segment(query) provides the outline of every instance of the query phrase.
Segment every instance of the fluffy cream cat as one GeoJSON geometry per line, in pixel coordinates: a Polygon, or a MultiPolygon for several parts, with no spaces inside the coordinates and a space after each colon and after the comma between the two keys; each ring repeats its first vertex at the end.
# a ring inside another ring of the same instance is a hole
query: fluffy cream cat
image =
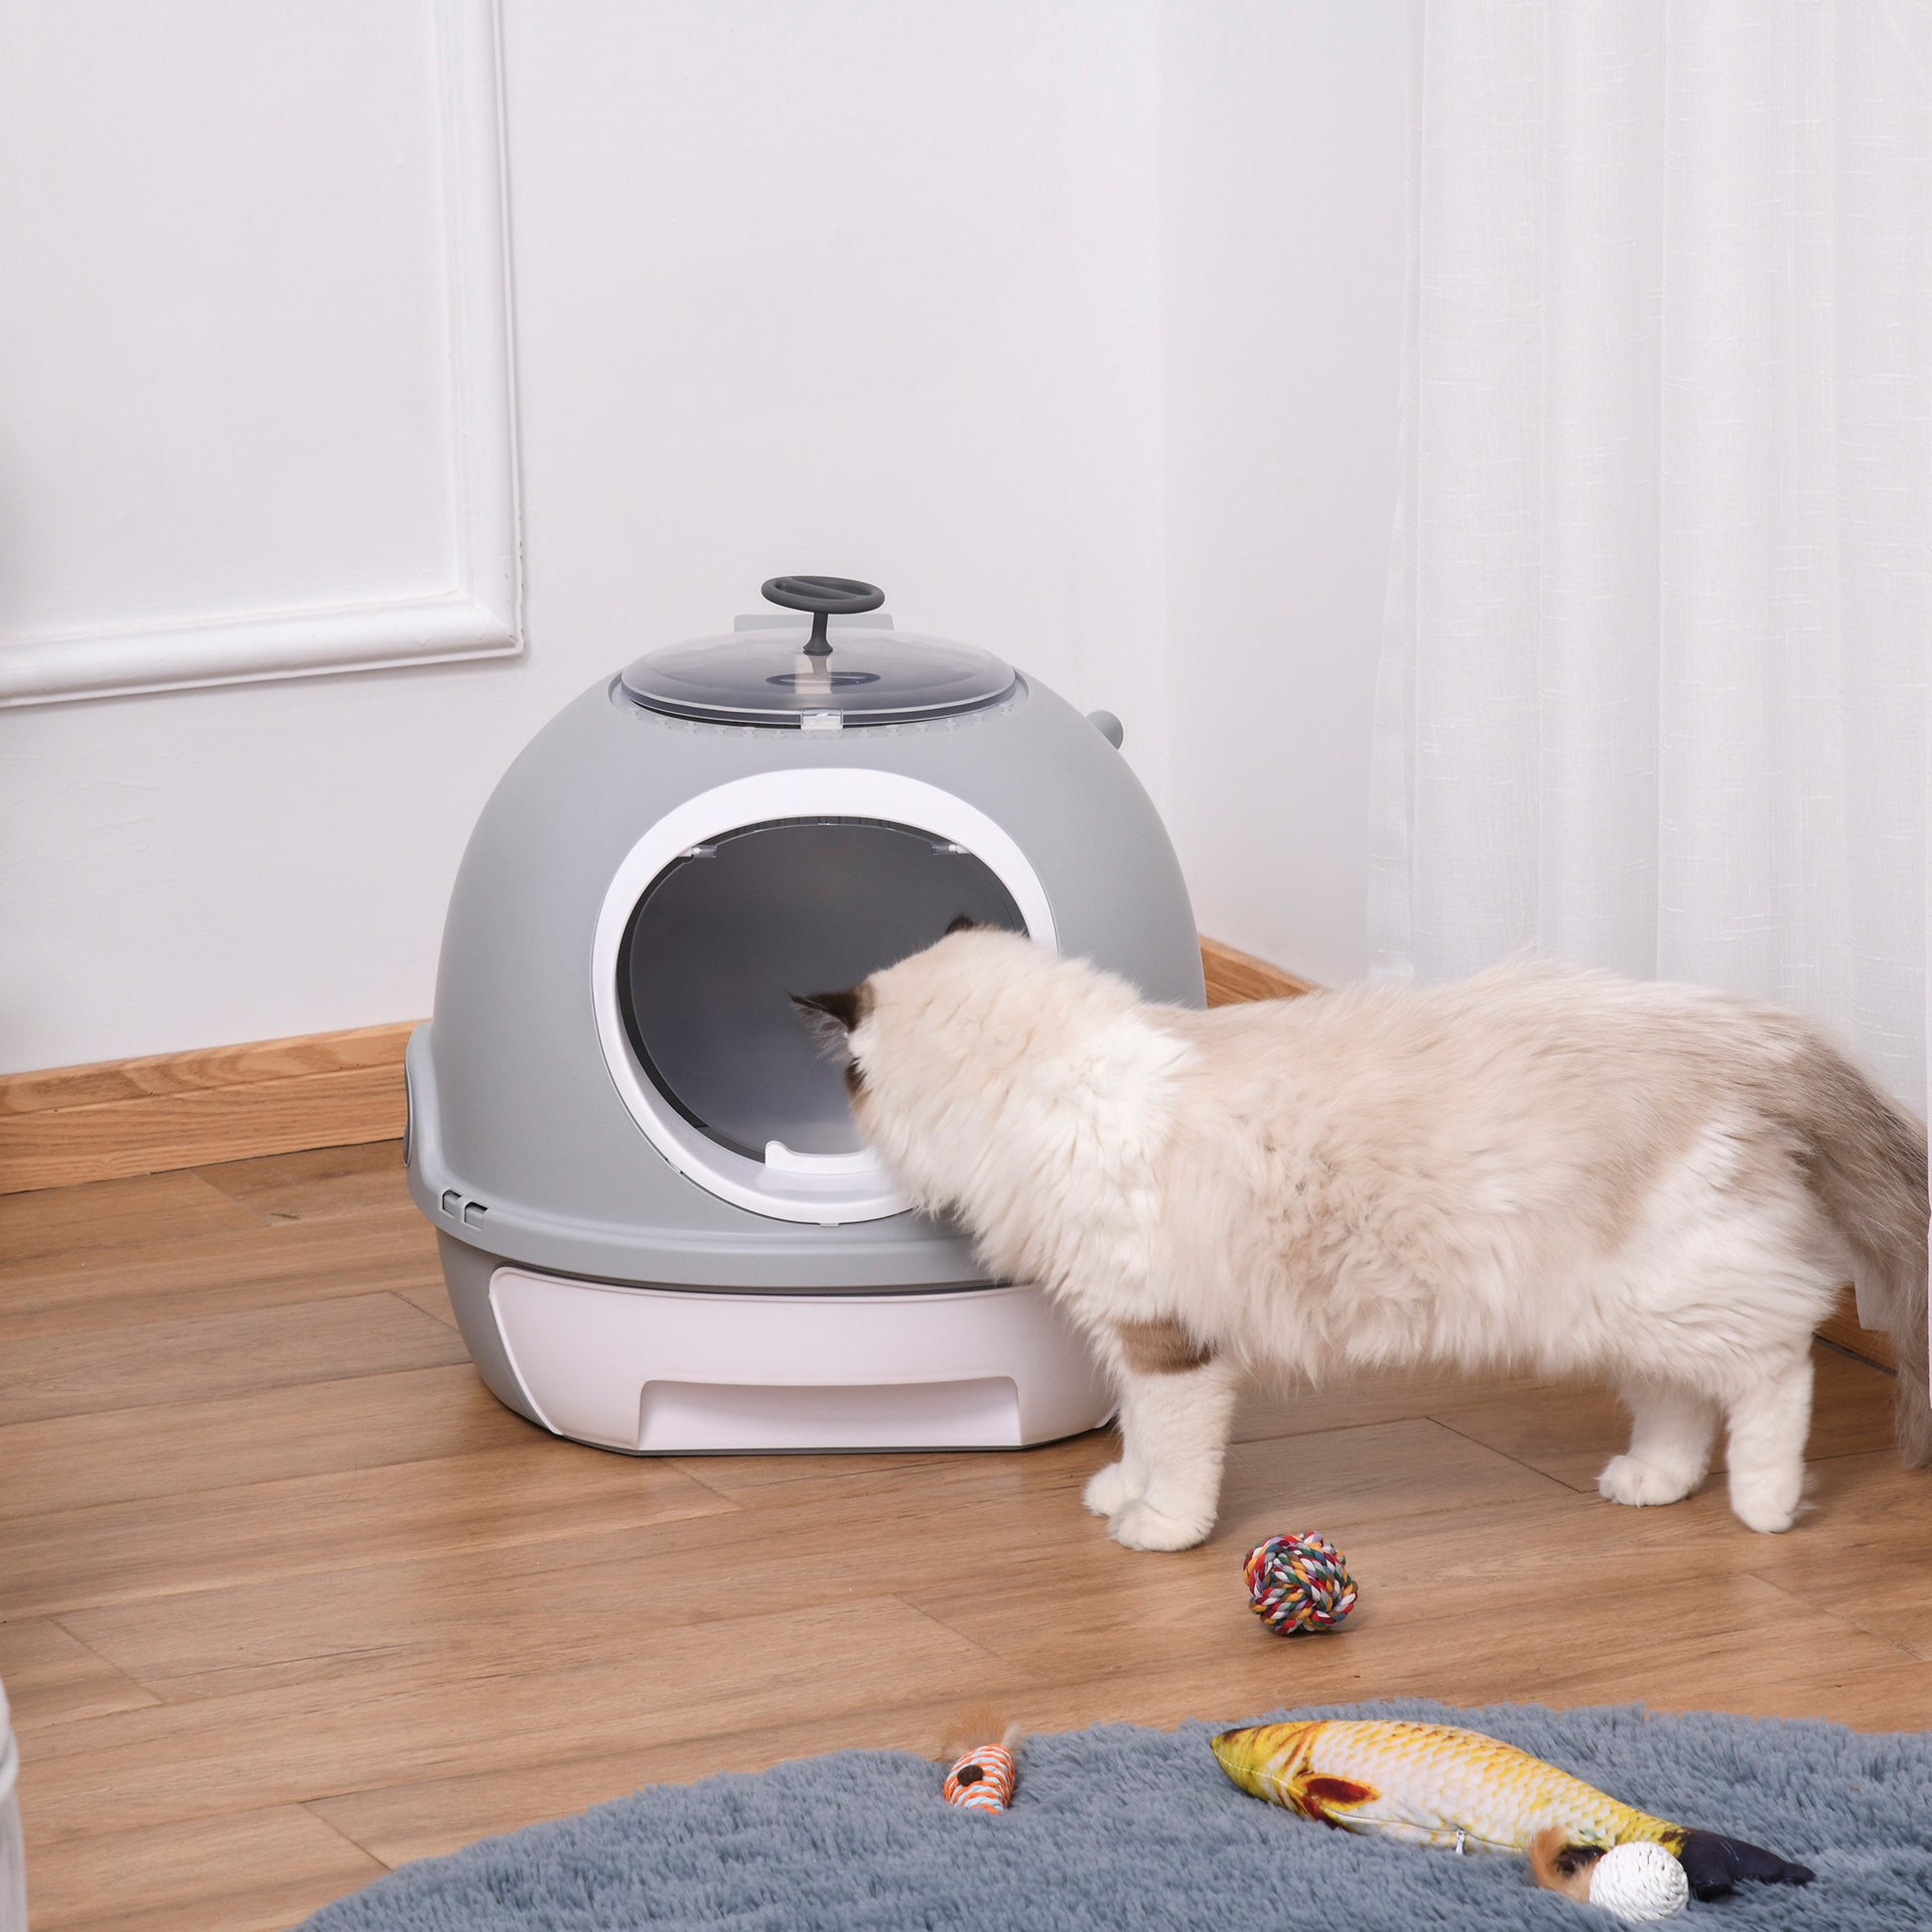
{"type": "Polygon", "coordinates": [[[1085,1502],[1129,1548],[1182,1549],[1213,1527],[1235,1385],[1249,1372],[1327,1380],[1350,1370],[1431,1364],[1600,1379],[1616,1389],[1634,1416],[1630,1447],[1601,1471],[1602,1495],[1629,1505],[1679,1501],[1705,1478],[1720,1418],[1727,1420],[1730,1505],[1753,1530],[1784,1531],[1800,1505],[1812,1387],[1810,1335],[1850,1277],[1898,1341],[1900,1438],[1908,1463],[1932,1461],[1926,1379],[1926,1137],[1804,1019],[1721,995],[1544,965],[1514,965],[1432,991],[1367,989],[1198,1013],[1143,1004],[1125,981],[1000,930],[964,929],[845,993],[800,1001],[836,1022],[859,1129],[921,1206],[960,1217],[993,1273],[1045,1284],[1093,1336],[1119,1378],[1123,1456],[1092,1478],[1085,1502]]]}

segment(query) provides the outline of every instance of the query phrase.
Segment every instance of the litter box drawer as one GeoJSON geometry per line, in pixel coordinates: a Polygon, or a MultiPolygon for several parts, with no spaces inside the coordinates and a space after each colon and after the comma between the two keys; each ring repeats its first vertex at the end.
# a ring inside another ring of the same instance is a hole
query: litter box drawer
{"type": "Polygon", "coordinates": [[[691,1293],[597,1284],[501,1266],[491,1275],[489,1302],[505,1352],[533,1415],[557,1435],[634,1453],[788,1450],[1017,1448],[1099,1427],[1113,1411],[1113,1394],[1086,1344],[1047,1297],[1029,1285],[900,1296],[785,1297],[691,1293]]]}

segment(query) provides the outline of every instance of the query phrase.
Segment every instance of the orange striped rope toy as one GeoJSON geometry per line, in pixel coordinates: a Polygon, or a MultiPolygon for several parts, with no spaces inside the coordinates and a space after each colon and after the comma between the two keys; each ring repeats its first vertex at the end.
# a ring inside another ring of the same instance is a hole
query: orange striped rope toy
{"type": "Polygon", "coordinates": [[[1017,1766],[1014,1754],[1001,1743],[987,1743],[975,1747],[953,1763],[944,1781],[943,1794],[948,1804],[964,1809],[1000,1813],[1009,1808],[1017,1781],[1017,1766]]]}
{"type": "Polygon", "coordinates": [[[1011,1806],[1018,1781],[1018,1756],[1024,1732],[1019,1725],[1005,1723],[991,1710],[977,1709],[961,1714],[948,1728],[933,1756],[950,1766],[942,1786],[945,1802],[958,1809],[1000,1814],[1011,1806]]]}

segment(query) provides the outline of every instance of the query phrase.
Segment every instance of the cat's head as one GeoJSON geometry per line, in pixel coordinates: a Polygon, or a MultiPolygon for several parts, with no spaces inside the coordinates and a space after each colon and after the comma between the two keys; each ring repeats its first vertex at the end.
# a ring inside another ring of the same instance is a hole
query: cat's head
{"type": "Polygon", "coordinates": [[[797,1007],[843,1060],[852,1110],[862,1136],[920,1207],[977,1212],[988,1192],[1003,1192],[1063,1125],[1058,1098],[1068,1087],[1089,1090],[1113,1025],[1137,1006],[1132,987],[1082,961],[1060,957],[1024,935],[960,919],[935,944],[848,989],[793,997],[797,1007]]]}
{"type": "Polygon", "coordinates": [[[885,1159],[921,1206],[950,1205],[962,1161],[971,1163],[1002,1102],[1002,1073],[1025,1042],[1003,1018],[1013,1012],[1015,988],[1053,964],[1053,956],[1024,936],[960,916],[936,943],[849,988],[792,996],[795,1005],[826,1048],[842,1060],[852,1111],[863,1138],[885,1159]]]}

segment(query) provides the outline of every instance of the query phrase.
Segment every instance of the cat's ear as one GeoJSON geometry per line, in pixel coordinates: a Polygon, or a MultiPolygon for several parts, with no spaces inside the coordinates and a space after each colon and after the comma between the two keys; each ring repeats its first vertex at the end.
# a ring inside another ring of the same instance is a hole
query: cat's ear
{"type": "Polygon", "coordinates": [[[951,936],[961,931],[974,930],[990,930],[994,928],[962,911],[953,918],[945,928],[945,936],[951,936]]]}
{"type": "Polygon", "coordinates": [[[861,985],[836,991],[790,996],[792,1003],[818,1037],[828,1044],[844,1046],[851,1033],[863,1020],[868,1003],[866,985],[861,985]]]}

